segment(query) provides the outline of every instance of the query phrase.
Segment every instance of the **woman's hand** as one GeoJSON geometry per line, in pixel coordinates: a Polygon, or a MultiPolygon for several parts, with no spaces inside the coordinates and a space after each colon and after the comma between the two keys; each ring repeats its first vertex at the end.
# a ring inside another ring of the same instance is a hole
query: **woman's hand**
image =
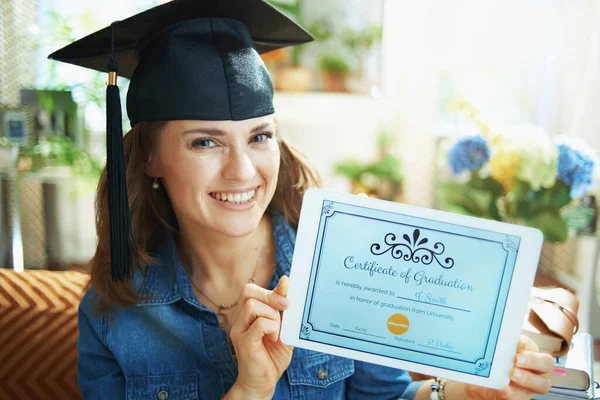
{"type": "Polygon", "coordinates": [[[238,378],[226,398],[263,399],[271,399],[278,381],[288,366],[291,360],[293,348],[282,343],[279,339],[281,320],[279,311],[287,309],[289,302],[286,298],[290,281],[287,276],[283,276],[274,290],[270,291],[253,284],[248,284],[244,287],[239,301],[240,309],[234,317],[230,337],[238,359],[238,378]]]}
{"type": "Polygon", "coordinates": [[[514,361],[515,365],[511,372],[511,380],[510,385],[500,390],[495,390],[472,385],[464,385],[464,391],[466,398],[474,400],[516,400],[529,399],[535,394],[542,394],[548,392],[551,386],[550,381],[544,374],[550,373],[554,367],[554,359],[548,354],[539,353],[539,348],[532,340],[527,337],[522,335],[520,339],[514,361]]]}

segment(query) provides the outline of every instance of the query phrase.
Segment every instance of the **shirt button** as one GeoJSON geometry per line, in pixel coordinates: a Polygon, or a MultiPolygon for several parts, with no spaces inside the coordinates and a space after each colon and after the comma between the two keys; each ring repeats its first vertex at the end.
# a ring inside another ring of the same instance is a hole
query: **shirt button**
{"type": "Polygon", "coordinates": [[[328,375],[328,374],[327,370],[323,369],[320,369],[317,375],[319,380],[323,380],[327,379],[328,375]]]}
{"type": "Polygon", "coordinates": [[[157,397],[158,397],[159,400],[164,400],[168,399],[168,392],[164,390],[163,390],[159,392],[157,397]]]}

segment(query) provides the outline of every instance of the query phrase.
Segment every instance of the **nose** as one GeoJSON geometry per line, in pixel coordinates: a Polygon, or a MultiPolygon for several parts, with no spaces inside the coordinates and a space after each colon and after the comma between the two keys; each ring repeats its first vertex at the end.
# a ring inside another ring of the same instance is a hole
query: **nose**
{"type": "Polygon", "coordinates": [[[222,170],[222,174],[225,179],[240,182],[246,182],[252,179],[256,172],[253,162],[248,153],[242,149],[232,149],[229,153],[225,164],[222,170]]]}

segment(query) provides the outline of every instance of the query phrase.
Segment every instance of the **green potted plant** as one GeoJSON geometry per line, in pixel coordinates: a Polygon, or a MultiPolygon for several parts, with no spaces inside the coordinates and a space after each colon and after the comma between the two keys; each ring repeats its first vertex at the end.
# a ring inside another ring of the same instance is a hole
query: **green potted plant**
{"type": "Polygon", "coordinates": [[[401,159],[391,152],[391,138],[387,133],[382,131],[378,136],[378,146],[379,154],[376,160],[368,162],[359,162],[354,159],[345,160],[335,165],[334,168],[335,173],[347,177],[350,181],[352,186],[351,191],[355,194],[364,193],[370,196],[391,201],[400,201],[402,196],[402,187],[403,179],[401,159]]]}
{"type": "MultiPolygon", "coordinates": [[[[270,53],[277,53],[277,62],[282,58],[287,58],[289,62],[271,69],[274,79],[274,85],[276,90],[298,92],[304,92],[312,90],[313,80],[313,74],[310,69],[300,64],[301,55],[307,45],[297,45],[290,48],[284,48],[270,53]]],[[[297,0],[293,2],[278,0],[268,0],[269,3],[284,13],[298,24],[305,27],[302,15],[303,7],[303,0],[297,0]]],[[[262,58],[266,61],[274,57],[268,53],[262,58]]]]}
{"type": "Polygon", "coordinates": [[[328,54],[323,56],[319,60],[319,66],[321,73],[321,77],[322,89],[327,92],[347,92],[347,78],[352,69],[348,60],[342,54],[328,54]]]}
{"type": "Polygon", "coordinates": [[[368,26],[361,30],[357,31],[346,29],[342,35],[342,39],[350,51],[358,57],[365,57],[368,52],[372,49],[374,45],[381,42],[382,36],[382,30],[381,26],[373,25],[372,26],[368,26]]]}
{"type": "Polygon", "coordinates": [[[55,171],[62,170],[68,170],[68,174],[88,181],[96,186],[102,171],[102,167],[100,163],[94,159],[85,151],[75,144],[73,140],[66,136],[55,136],[45,138],[32,145],[25,148],[23,155],[37,161],[32,166],[31,172],[37,172],[51,169],[55,171]]]}
{"type": "Polygon", "coordinates": [[[352,57],[355,58],[356,66],[348,80],[348,88],[354,92],[366,92],[370,90],[371,85],[367,78],[366,73],[365,62],[370,53],[375,46],[381,43],[382,37],[382,27],[377,25],[372,25],[360,30],[353,30],[348,28],[343,31],[340,36],[343,43],[352,57]]]}
{"type": "Polygon", "coordinates": [[[45,183],[43,192],[44,200],[44,222],[46,233],[46,248],[49,261],[58,264],[86,264],[92,256],[96,238],[94,219],[94,195],[102,169],[102,164],[94,159],[68,136],[50,136],[39,141],[23,150],[22,159],[27,158],[36,161],[31,163],[30,176],[45,183]]]}

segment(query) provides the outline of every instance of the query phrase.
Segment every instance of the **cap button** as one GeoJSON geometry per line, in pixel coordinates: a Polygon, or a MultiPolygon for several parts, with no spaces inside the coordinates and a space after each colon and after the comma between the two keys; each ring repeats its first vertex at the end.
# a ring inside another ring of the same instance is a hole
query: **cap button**
{"type": "Polygon", "coordinates": [[[168,399],[168,392],[164,390],[161,390],[158,394],[158,396],[157,396],[159,400],[164,400],[168,399]]]}
{"type": "Polygon", "coordinates": [[[320,369],[317,375],[319,380],[323,380],[327,379],[328,375],[328,374],[327,370],[323,369],[320,369]]]}

